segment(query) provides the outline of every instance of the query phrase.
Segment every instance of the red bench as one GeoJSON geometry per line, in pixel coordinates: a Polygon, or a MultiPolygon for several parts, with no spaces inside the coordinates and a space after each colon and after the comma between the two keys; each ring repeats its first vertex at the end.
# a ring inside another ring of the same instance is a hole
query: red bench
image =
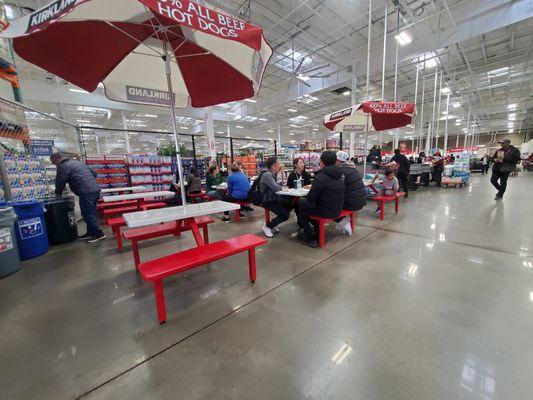
{"type": "Polygon", "coordinates": [[[343,218],[349,215],[350,219],[350,224],[353,232],[355,229],[355,212],[353,211],[344,210],[338,217],[331,218],[327,218],[315,216],[312,216],[309,218],[318,222],[319,230],[318,235],[319,237],[318,244],[321,249],[325,244],[325,224],[329,222],[338,218],[343,218]]]}
{"type": "MultiPolygon", "coordinates": [[[[138,205],[133,206],[121,207],[105,209],[101,212],[104,218],[104,223],[108,224],[108,220],[112,217],[120,216],[123,214],[131,212],[139,211],[140,209],[138,205]]],[[[143,207],[144,210],[148,210],[153,209],[162,208],[167,206],[167,204],[163,202],[156,202],[152,203],[146,203],[143,207]]]]}
{"type": "Polygon", "coordinates": [[[187,194],[187,196],[192,204],[194,204],[198,202],[198,200],[202,200],[207,197],[206,193],[204,192],[201,193],[187,194]]]}
{"type": "Polygon", "coordinates": [[[123,217],[121,216],[122,217],[111,218],[107,219],[107,225],[111,228],[116,241],[118,250],[121,251],[123,250],[122,238],[121,231],[121,227],[126,226],[126,224],[123,217]]]}
{"type": "Polygon", "coordinates": [[[389,202],[394,201],[395,203],[395,212],[398,213],[399,207],[399,198],[405,196],[405,192],[399,192],[395,195],[379,195],[372,198],[372,201],[376,201],[378,204],[380,208],[380,220],[384,220],[384,205],[389,202]]]}
{"type": "MultiPolygon", "coordinates": [[[[176,222],[166,222],[168,223],[163,223],[144,227],[131,229],[122,233],[124,238],[131,241],[134,258],[135,268],[138,269],[140,262],[140,256],[138,242],[141,241],[165,236],[170,235],[179,236],[181,232],[191,230],[190,224],[186,223],[180,227],[176,222]]],[[[209,243],[208,225],[215,222],[212,218],[205,216],[195,218],[198,227],[203,229],[204,242],[209,243]]]]}
{"type": "Polygon", "coordinates": [[[134,206],[138,205],[136,200],[128,200],[126,201],[107,202],[103,202],[97,205],[97,209],[103,209],[101,210],[112,208],[121,207],[134,206]]]}
{"type": "Polygon", "coordinates": [[[256,269],[255,248],[267,243],[266,239],[250,234],[246,234],[237,237],[208,244],[166,256],[143,263],[139,266],[139,272],[143,279],[148,282],[153,282],[157,309],[158,320],[160,324],[166,322],[167,317],[162,282],[164,278],[228,257],[247,251],[248,251],[249,273],[250,281],[253,283],[256,279],[256,269]]]}

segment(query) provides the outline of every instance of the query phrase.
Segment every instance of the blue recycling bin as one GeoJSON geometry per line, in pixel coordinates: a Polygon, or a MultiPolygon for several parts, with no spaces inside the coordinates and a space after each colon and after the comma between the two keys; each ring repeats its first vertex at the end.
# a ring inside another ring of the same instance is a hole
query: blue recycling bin
{"type": "Polygon", "coordinates": [[[49,250],[49,244],[45,220],[45,213],[43,203],[39,201],[25,201],[21,202],[10,202],[9,206],[13,207],[18,217],[18,221],[15,223],[15,227],[20,256],[21,260],[29,259],[43,255],[49,250]]]}

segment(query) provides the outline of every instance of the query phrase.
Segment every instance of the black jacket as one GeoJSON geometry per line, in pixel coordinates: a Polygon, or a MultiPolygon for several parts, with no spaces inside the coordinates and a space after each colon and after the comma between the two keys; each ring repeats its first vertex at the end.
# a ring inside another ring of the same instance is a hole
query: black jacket
{"type": "Polygon", "coordinates": [[[346,161],[338,166],[339,170],[345,175],[345,189],[344,210],[356,211],[362,209],[366,204],[366,192],[364,183],[360,173],[356,168],[355,164],[350,161],[346,161]]]}
{"type": "Polygon", "coordinates": [[[521,159],[520,151],[514,146],[510,145],[507,149],[501,148],[496,151],[493,158],[493,161],[497,159],[499,150],[504,152],[503,163],[495,162],[493,164],[493,170],[503,172],[512,172],[516,167],[516,165],[521,159]]]}
{"type": "MultiPolygon", "coordinates": [[[[295,180],[297,180],[299,176],[295,170],[293,170],[289,175],[287,179],[287,184],[289,188],[295,188],[295,180]]],[[[303,186],[310,185],[311,183],[311,176],[305,169],[301,174],[300,178],[303,180],[302,185],[303,186]]]]}
{"type": "Polygon", "coordinates": [[[409,175],[410,171],[410,164],[408,159],[405,155],[401,154],[392,157],[391,160],[399,164],[399,167],[397,175],[403,176],[408,175],[409,175]]]}
{"type": "Polygon", "coordinates": [[[70,159],[64,159],[57,168],[55,183],[56,188],[55,193],[60,196],[68,182],[70,188],[76,195],[80,195],[100,192],[100,187],[96,181],[97,174],[87,165],[81,161],[70,159]]]}
{"type": "Polygon", "coordinates": [[[330,165],[316,172],[314,181],[308,194],[305,200],[305,208],[318,209],[317,214],[323,217],[330,218],[337,217],[343,209],[345,194],[344,174],[334,165],[330,165]]]}

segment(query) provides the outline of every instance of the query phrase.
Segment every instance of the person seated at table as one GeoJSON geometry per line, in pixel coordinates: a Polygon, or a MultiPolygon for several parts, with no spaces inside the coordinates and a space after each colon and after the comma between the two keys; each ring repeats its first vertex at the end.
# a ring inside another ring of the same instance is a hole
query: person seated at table
{"type": "Polygon", "coordinates": [[[201,178],[196,167],[191,167],[189,172],[189,176],[186,185],[185,189],[187,194],[197,194],[202,192],[202,187],[201,178]]]}
{"type": "MultiPolygon", "coordinates": [[[[248,179],[241,170],[239,164],[235,163],[231,167],[232,172],[229,176],[227,180],[227,194],[222,195],[222,200],[229,202],[233,202],[246,201],[247,199],[248,192],[250,188],[250,184],[248,179]]],[[[226,211],[222,220],[224,222],[229,222],[229,212],[226,211]]],[[[241,206],[240,216],[244,217],[241,206]]]]}
{"type": "Polygon", "coordinates": [[[208,168],[208,173],[206,177],[206,193],[209,197],[216,198],[220,200],[222,197],[220,192],[215,187],[220,185],[223,182],[218,165],[214,164],[208,168]]]}
{"type": "MultiPolygon", "coordinates": [[[[393,170],[389,168],[385,168],[383,176],[382,174],[381,178],[379,174],[375,175],[371,182],[371,187],[374,192],[378,195],[397,195],[399,188],[399,184],[398,180],[395,175],[393,170]],[[379,190],[374,185],[375,181],[379,178],[383,181],[379,190]]],[[[380,210],[379,204],[375,212],[379,214],[380,210]]]]}
{"type": "MultiPolygon", "coordinates": [[[[336,155],[337,159],[336,165],[345,176],[345,196],[343,210],[350,211],[357,211],[363,208],[366,204],[366,191],[363,180],[354,163],[349,160],[349,154],[343,151],[339,151],[336,155]]],[[[342,231],[349,236],[353,235],[349,216],[337,219],[336,229],[342,231]]]]}
{"type": "Polygon", "coordinates": [[[289,218],[292,205],[291,201],[276,194],[278,192],[282,190],[282,188],[276,181],[276,173],[283,167],[276,157],[269,157],[266,162],[266,169],[262,170],[259,186],[261,197],[261,203],[264,208],[274,213],[277,216],[267,224],[263,226],[263,231],[267,237],[272,238],[275,233],[279,233],[278,225],[288,220],[289,218]]]}
{"type": "Polygon", "coordinates": [[[307,186],[311,184],[311,175],[306,171],[306,167],[303,158],[297,158],[293,160],[293,164],[294,168],[292,172],[289,174],[287,184],[289,188],[296,188],[296,181],[300,179],[302,183],[302,187],[307,186]]]}
{"type": "Polygon", "coordinates": [[[310,190],[306,197],[299,200],[299,223],[305,234],[305,239],[304,244],[310,247],[318,247],[316,236],[318,229],[318,223],[310,218],[312,216],[331,218],[337,217],[342,211],[345,198],[345,176],[336,165],[337,158],[335,152],[329,151],[324,151],[320,158],[320,170],[316,172],[315,177],[310,190]]]}

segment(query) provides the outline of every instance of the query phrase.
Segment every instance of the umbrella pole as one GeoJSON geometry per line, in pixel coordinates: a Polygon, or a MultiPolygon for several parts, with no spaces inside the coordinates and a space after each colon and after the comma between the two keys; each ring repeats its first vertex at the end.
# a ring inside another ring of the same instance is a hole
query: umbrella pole
{"type": "Polygon", "coordinates": [[[172,123],[173,128],[176,151],[178,174],[180,186],[182,205],[186,207],[186,197],[182,164],[180,152],[178,132],[176,118],[175,102],[174,93],[172,87],[171,74],[170,55],[167,50],[167,41],[163,40],[163,48],[165,55],[164,62],[165,60],[165,68],[166,72],[167,82],[168,91],[170,96],[170,100],[172,123]]]}

